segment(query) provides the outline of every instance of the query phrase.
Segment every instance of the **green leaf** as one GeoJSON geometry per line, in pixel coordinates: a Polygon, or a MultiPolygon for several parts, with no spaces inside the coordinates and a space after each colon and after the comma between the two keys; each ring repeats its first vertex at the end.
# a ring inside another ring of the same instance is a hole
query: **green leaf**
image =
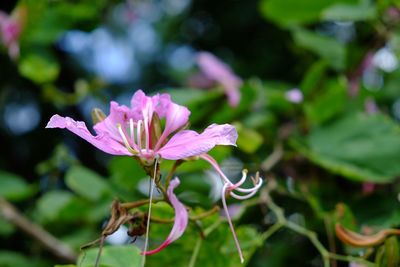
{"type": "Polygon", "coordinates": [[[67,186],[79,195],[90,200],[95,201],[99,200],[104,195],[111,192],[109,186],[105,180],[100,176],[94,172],[82,166],[75,166],[70,169],[66,175],[66,182],[67,186]]]}
{"type": "Polygon", "coordinates": [[[313,52],[321,57],[325,59],[329,62],[331,66],[337,70],[343,70],[346,65],[346,49],[345,45],[341,43],[337,40],[331,37],[323,36],[311,31],[296,27],[292,32],[294,40],[298,45],[313,52]]]}
{"type": "Polygon", "coordinates": [[[316,22],[320,19],[322,11],[326,9],[333,4],[356,4],[358,0],[343,0],[341,1],[333,0],[269,0],[263,0],[261,3],[261,11],[264,16],[269,19],[273,21],[283,27],[290,27],[288,26],[303,24],[316,22]]]}
{"type": "Polygon", "coordinates": [[[57,61],[51,57],[46,55],[33,54],[29,54],[29,55],[22,58],[19,66],[19,70],[22,75],[36,83],[41,84],[51,82],[57,79],[60,71],[60,67],[57,61]]]}
{"type": "Polygon", "coordinates": [[[340,3],[332,5],[325,9],[322,13],[322,18],[326,20],[358,21],[365,20],[370,20],[376,18],[377,12],[375,5],[371,1],[367,0],[363,0],[358,4],[356,5],[340,3]]]}
{"type": "Polygon", "coordinates": [[[50,191],[45,194],[38,200],[37,205],[37,211],[42,220],[51,221],[57,219],[60,213],[71,201],[73,197],[74,197],[72,193],[65,191],[50,191]]]}
{"type": "MultiPolygon", "coordinates": [[[[131,245],[127,246],[104,246],[101,256],[100,261],[101,266],[118,267],[136,267],[140,266],[141,259],[140,250],[134,246],[131,245]]],[[[80,256],[78,261],[80,267],[93,267],[98,253],[98,248],[91,248],[93,249],[84,250],[80,256]]]]}
{"type": "Polygon", "coordinates": [[[17,267],[21,266],[38,267],[49,266],[49,263],[46,263],[42,261],[40,261],[32,257],[29,257],[17,252],[9,250],[1,250],[0,253],[0,266],[3,267],[17,267]]]}
{"type": "Polygon", "coordinates": [[[0,171],[0,196],[12,201],[17,201],[26,199],[30,197],[34,192],[33,187],[26,183],[24,179],[14,174],[8,172],[2,171],[0,171]]]}
{"type": "Polygon", "coordinates": [[[235,126],[238,132],[238,137],[237,144],[239,149],[245,152],[250,154],[255,152],[262,144],[263,143],[263,139],[261,135],[257,132],[256,131],[249,128],[244,127],[243,125],[239,123],[235,123],[235,126]]]}
{"type": "Polygon", "coordinates": [[[323,127],[319,127],[312,129],[310,133],[305,139],[303,143],[292,139],[292,145],[301,153],[312,161],[319,165],[328,169],[333,172],[354,180],[381,183],[385,183],[393,181],[396,176],[400,175],[400,136],[400,127],[394,122],[387,117],[381,114],[370,115],[362,114],[350,114],[341,119],[323,127]]]}
{"type": "Polygon", "coordinates": [[[118,189],[121,194],[120,197],[123,197],[127,200],[134,200],[134,194],[132,194],[137,188],[139,181],[143,178],[147,176],[142,167],[136,160],[131,157],[115,157],[110,161],[109,170],[111,175],[110,179],[113,184],[118,189]]]}
{"type": "Polygon", "coordinates": [[[347,107],[347,89],[345,85],[341,81],[333,80],[327,83],[324,90],[314,98],[314,101],[306,103],[304,107],[306,115],[311,124],[321,124],[336,116],[347,107]]]}

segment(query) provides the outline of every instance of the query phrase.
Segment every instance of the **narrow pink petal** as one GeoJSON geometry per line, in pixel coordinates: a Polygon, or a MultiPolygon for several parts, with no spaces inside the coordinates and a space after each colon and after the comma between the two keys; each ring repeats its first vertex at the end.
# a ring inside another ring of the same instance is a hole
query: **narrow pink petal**
{"type": "Polygon", "coordinates": [[[242,84],[242,80],[238,76],[234,74],[230,67],[212,54],[207,52],[200,52],[197,56],[197,62],[202,72],[211,79],[219,83],[223,86],[226,96],[227,94],[229,104],[234,107],[238,105],[240,101],[241,94],[240,93],[240,87],[242,84]]]}
{"type": "Polygon", "coordinates": [[[135,120],[139,120],[142,119],[143,121],[144,117],[147,117],[150,121],[151,119],[153,114],[157,105],[158,105],[160,96],[158,94],[154,96],[150,97],[146,96],[144,92],[141,90],[137,90],[139,91],[136,91],[131,100],[131,109],[135,120]]]}
{"type": "Polygon", "coordinates": [[[235,146],[238,135],[234,126],[227,124],[220,125],[212,124],[200,134],[194,131],[186,130],[179,132],[172,137],[165,146],[162,147],[158,152],[162,158],[173,160],[183,159],[184,158],[199,155],[207,152],[217,145],[231,145],[235,146]]]}
{"type": "Polygon", "coordinates": [[[188,222],[188,213],[185,207],[177,198],[173,191],[180,183],[179,179],[176,176],[170,183],[167,192],[168,198],[175,211],[175,215],[174,224],[170,233],[165,241],[157,248],[153,250],[149,251],[143,252],[144,255],[149,255],[157,253],[176,240],[181,237],[187,226],[188,222]]]}
{"type": "Polygon", "coordinates": [[[181,127],[185,125],[188,121],[190,114],[190,112],[186,107],[170,102],[166,108],[166,114],[165,112],[166,120],[165,127],[163,132],[156,146],[155,150],[158,150],[160,146],[169,135],[173,132],[177,130],[181,127]]]}
{"type": "Polygon", "coordinates": [[[84,122],[76,121],[71,118],[67,117],[62,117],[56,114],[52,116],[46,127],[47,128],[61,128],[61,129],[65,128],[79,136],[87,141],[99,149],[107,153],[115,155],[132,155],[125,147],[125,146],[119,143],[114,140],[105,132],[94,137],[88,130],[84,122]]]}

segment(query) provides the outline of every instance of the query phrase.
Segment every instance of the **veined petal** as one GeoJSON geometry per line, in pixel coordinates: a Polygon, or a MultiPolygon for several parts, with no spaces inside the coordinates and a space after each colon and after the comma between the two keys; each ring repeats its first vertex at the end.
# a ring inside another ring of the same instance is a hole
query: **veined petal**
{"type": "Polygon", "coordinates": [[[143,254],[148,255],[154,254],[160,251],[174,241],[181,237],[187,226],[188,222],[188,213],[185,207],[177,198],[173,191],[180,183],[179,179],[176,176],[170,183],[167,192],[168,198],[173,207],[175,211],[175,215],[174,224],[170,233],[165,241],[157,248],[153,250],[144,252],[143,254]]]}
{"type": "Polygon", "coordinates": [[[204,130],[204,132],[200,134],[194,131],[186,130],[179,132],[172,137],[165,146],[159,149],[157,153],[163,158],[172,160],[176,160],[188,157],[199,155],[207,152],[217,145],[231,145],[236,146],[236,142],[238,135],[234,126],[227,124],[220,125],[212,124],[204,130]]]}
{"type": "Polygon", "coordinates": [[[104,132],[96,136],[92,135],[87,128],[84,122],[76,121],[71,118],[67,117],[62,117],[56,114],[52,116],[46,127],[47,128],[65,128],[79,136],[87,141],[99,149],[107,153],[115,155],[132,155],[125,147],[125,146],[117,142],[109,136],[107,132],[104,132]]]}
{"type": "Polygon", "coordinates": [[[146,96],[144,92],[141,90],[137,90],[139,91],[136,91],[131,100],[131,106],[132,114],[134,118],[134,120],[143,120],[146,116],[150,121],[157,105],[158,105],[159,100],[159,96],[158,94],[154,96],[150,97],[146,96]]]}
{"type": "Polygon", "coordinates": [[[166,112],[165,114],[166,118],[165,128],[157,144],[155,149],[158,150],[165,140],[169,135],[183,126],[187,123],[190,115],[190,112],[186,107],[170,102],[167,107],[166,112]]]}
{"type": "Polygon", "coordinates": [[[117,127],[118,123],[123,126],[127,125],[129,123],[129,119],[132,117],[132,113],[129,108],[123,105],[120,106],[117,102],[111,101],[110,104],[110,114],[102,121],[94,125],[94,129],[98,135],[106,133],[112,138],[116,141],[122,143],[123,141],[117,127]]]}

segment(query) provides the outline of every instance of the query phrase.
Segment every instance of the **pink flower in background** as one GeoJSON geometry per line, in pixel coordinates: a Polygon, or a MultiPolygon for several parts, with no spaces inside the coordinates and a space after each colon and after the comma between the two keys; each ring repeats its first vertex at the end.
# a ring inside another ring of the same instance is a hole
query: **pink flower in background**
{"type": "Polygon", "coordinates": [[[171,181],[167,191],[168,198],[175,211],[175,215],[174,224],[170,233],[167,238],[159,247],[151,251],[147,251],[143,254],[148,255],[157,253],[176,240],[181,237],[185,230],[187,226],[189,217],[188,212],[185,207],[177,198],[173,191],[180,183],[179,179],[177,177],[171,181]]]}
{"type": "Polygon", "coordinates": [[[299,103],[303,102],[303,94],[300,89],[296,88],[293,88],[285,93],[285,97],[289,102],[296,103],[296,104],[299,103]]]}
{"type": "Polygon", "coordinates": [[[0,39],[3,44],[8,50],[9,56],[13,59],[18,58],[19,54],[19,41],[20,35],[22,31],[23,26],[23,22],[26,15],[25,13],[26,11],[24,7],[20,7],[15,10],[13,15],[9,15],[2,11],[0,11],[0,39]]]}
{"type": "Polygon", "coordinates": [[[74,120],[68,117],[62,117],[58,115],[54,115],[47,124],[46,128],[65,128],[76,134],[104,152],[115,155],[126,155],[137,156],[151,164],[157,156],[165,159],[176,160],[200,155],[207,152],[217,145],[231,145],[235,146],[237,135],[236,129],[232,126],[228,124],[219,125],[213,124],[208,127],[200,134],[191,130],[182,130],[187,125],[190,112],[187,108],[172,102],[168,94],[156,95],[148,98],[140,89],[133,95],[130,108],[112,101],[110,105],[110,114],[104,119],[93,126],[97,135],[92,135],[87,128],[84,122],[74,120]],[[163,130],[160,129],[161,125],[158,119],[165,119],[165,126],[163,130]]]}
{"type": "Polygon", "coordinates": [[[220,60],[212,54],[207,52],[199,52],[196,59],[197,63],[201,70],[204,75],[211,80],[215,81],[223,87],[227,96],[229,104],[233,107],[235,107],[239,104],[241,95],[240,94],[240,88],[242,84],[242,80],[237,76],[233,72],[229,66],[220,60]]]}

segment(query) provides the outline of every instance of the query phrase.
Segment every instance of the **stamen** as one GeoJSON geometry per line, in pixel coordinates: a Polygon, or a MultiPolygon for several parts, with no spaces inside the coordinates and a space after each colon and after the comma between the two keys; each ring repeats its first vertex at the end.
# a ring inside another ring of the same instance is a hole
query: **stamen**
{"type": "Polygon", "coordinates": [[[123,141],[125,146],[128,150],[130,152],[135,155],[139,153],[133,149],[130,145],[126,137],[126,136],[123,131],[122,128],[121,124],[118,123],[117,126],[118,131],[123,141]]]}
{"type": "Polygon", "coordinates": [[[240,192],[247,193],[255,191],[253,190],[258,190],[261,186],[263,182],[262,179],[259,179],[257,184],[254,187],[250,188],[242,188],[238,187],[234,189],[238,191],[240,192]]]}
{"type": "Polygon", "coordinates": [[[141,139],[141,132],[142,120],[139,120],[137,123],[137,141],[138,145],[139,153],[141,153],[142,146],[141,139]]]}
{"type": "Polygon", "coordinates": [[[241,200],[245,200],[255,195],[258,191],[257,189],[253,191],[246,195],[237,195],[236,193],[232,192],[230,192],[230,195],[236,199],[241,200]]]}
{"type": "Polygon", "coordinates": [[[147,115],[144,119],[144,123],[145,137],[145,144],[146,152],[149,152],[149,146],[150,138],[149,131],[148,118],[147,115]]]}
{"type": "Polygon", "coordinates": [[[129,122],[130,130],[130,136],[132,141],[134,142],[134,123],[132,118],[131,117],[129,122]]]}
{"type": "Polygon", "coordinates": [[[235,184],[234,184],[230,187],[228,188],[231,190],[233,190],[239,187],[244,183],[247,178],[247,173],[248,173],[247,169],[243,169],[242,172],[242,178],[235,184]]]}
{"type": "Polygon", "coordinates": [[[232,183],[226,176],[222,171],[219,166],[217,162],[216,162],[214,158],[207,154],[203,154],[199,156],[199,157],[205,160],[211,164],[212,166],[224,180],[228,185],[232,185],[232,183]]]}
{"type": "Polygon", "coordinates": [[[222,189],[222,202],[225,213],[228,220],[228,223],[233,236],[234,241],[239,254],[240,260],[242,264],[244,261],[244,260],[241,248],[237,237],[233,226],[231,218],[229,214],[228,208],[226,203],[225,194],[226,191],[228,187],[228,185],[229,184],[225,183],[222,189]]]}

